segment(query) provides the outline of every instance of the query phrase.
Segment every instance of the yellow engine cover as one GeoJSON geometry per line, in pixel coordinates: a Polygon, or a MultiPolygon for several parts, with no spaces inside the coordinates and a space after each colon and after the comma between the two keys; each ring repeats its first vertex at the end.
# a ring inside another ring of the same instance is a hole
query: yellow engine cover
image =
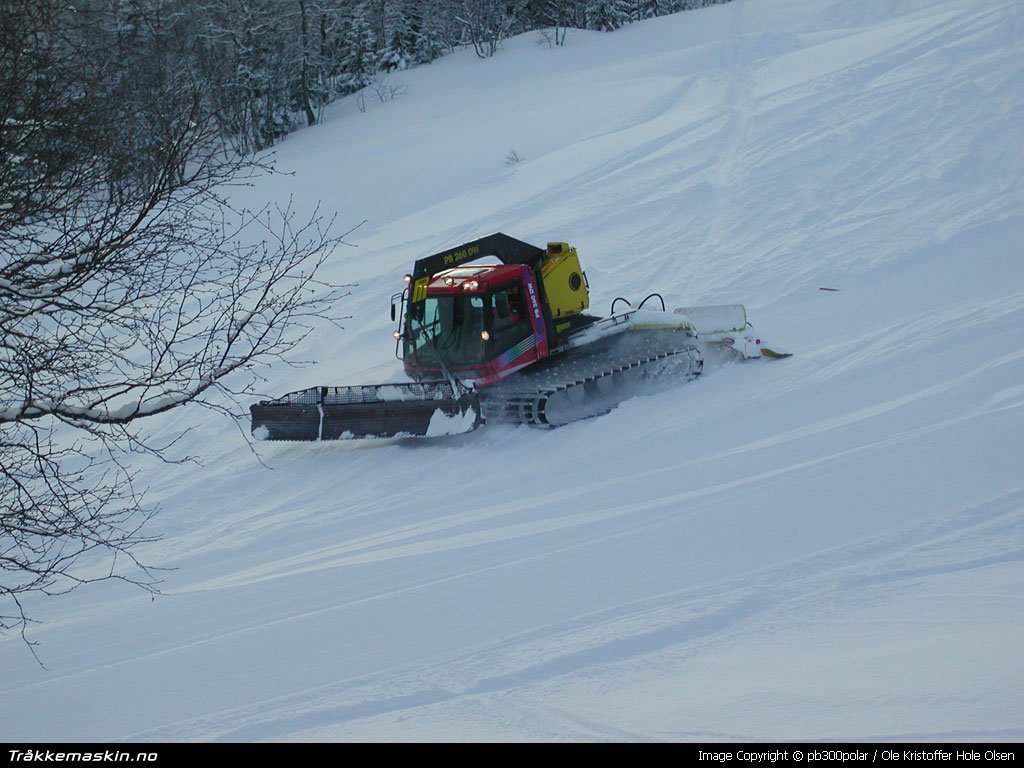
{"type": "Polygon", "coordinates": [[[541,262],[541,277],[552,317],[557,318],[578,314],[589,307],[589,294],[586,281],[575,249],[566,243],[549,243],[545,254],[541,262]]]}

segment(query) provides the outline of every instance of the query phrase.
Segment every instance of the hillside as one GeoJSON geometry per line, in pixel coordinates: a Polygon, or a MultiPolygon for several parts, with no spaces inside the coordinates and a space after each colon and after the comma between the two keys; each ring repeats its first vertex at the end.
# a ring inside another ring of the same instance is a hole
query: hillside
{"type": "Polygon", "coordinates": [[[550,431],[498,427],[437,440],[248,446],[230,419],[197,409],[155,423],[155,439],[193,428],[178,447],[203,463],[144,466],[161,541],[140,552],[145,561],[168,568],[157,600],[119,583],[97,585],[33,605],[42,670],[17,636],[0,638],[0,739],[11,740],[1021,740],[1024,705],[1024,473],[1024,6],[1015,0],[904,0],[896,2],[740,1],[639,23],[610,34],[574,31],[561,49],[524,34],[483,62],[469,50],[393,77],[407,92],[387,102],[334,104],[323,124],[290,136],[277,150],[281,175],[238,193],[239,204],[292,199],[302,209],[322,200],[345,228],[366,219],[327,265],[331,279],[353,285],[341,308],[345,329],[320,328],[297,353],[317,365],[267,371],[266,392],[398,378],[387,301],[417,257],[497,230],[535,243],[564,239],[580,249],[597,309],[659,290],[672,305],[743,302],[758,332],[796,354],[784,362],[721,365],[690,385],[630,401],[606,416],[550,431]]]}

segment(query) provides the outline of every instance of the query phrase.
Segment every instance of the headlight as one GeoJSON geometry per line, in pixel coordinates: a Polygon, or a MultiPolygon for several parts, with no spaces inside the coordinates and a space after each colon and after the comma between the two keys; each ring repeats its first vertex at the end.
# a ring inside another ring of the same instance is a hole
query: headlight
{"type": "Polygon", "coordinates": [[[488,331],[487,330],[483,330],[480,335],[481,339],[485,341],[489,340],[490,339],[490,335],[488,331]]]}

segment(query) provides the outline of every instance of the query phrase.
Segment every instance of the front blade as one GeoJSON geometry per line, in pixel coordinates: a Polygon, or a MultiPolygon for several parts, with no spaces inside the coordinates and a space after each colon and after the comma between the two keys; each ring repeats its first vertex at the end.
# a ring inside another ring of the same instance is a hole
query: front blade
{"type": "Polygon", "coordinates": [[[344,387],[316,387],[255,404],[251,408],[251,432],[256,439],[309,441],[381,437],[430,437],[463,433],[477,428],[482,422],[479,398],[475,391],[454,387],[447,381],[374,385],[344,387]]]}

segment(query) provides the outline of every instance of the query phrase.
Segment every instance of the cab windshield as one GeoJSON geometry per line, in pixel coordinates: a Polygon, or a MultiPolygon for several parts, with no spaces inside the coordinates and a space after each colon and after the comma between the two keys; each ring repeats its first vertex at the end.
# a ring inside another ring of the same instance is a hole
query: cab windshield
{"type": "Polygon", "coordinates": [[[520,287],[513,285],[490,293],[428,296],[422,304],[413,307],[409,331],[406,336],[406,352],[413,354],[418,366],[439,365],[439,360],[449,367],[462,367],[484,364],[529,336],[532,330],[524,309],[520,287]]]}

